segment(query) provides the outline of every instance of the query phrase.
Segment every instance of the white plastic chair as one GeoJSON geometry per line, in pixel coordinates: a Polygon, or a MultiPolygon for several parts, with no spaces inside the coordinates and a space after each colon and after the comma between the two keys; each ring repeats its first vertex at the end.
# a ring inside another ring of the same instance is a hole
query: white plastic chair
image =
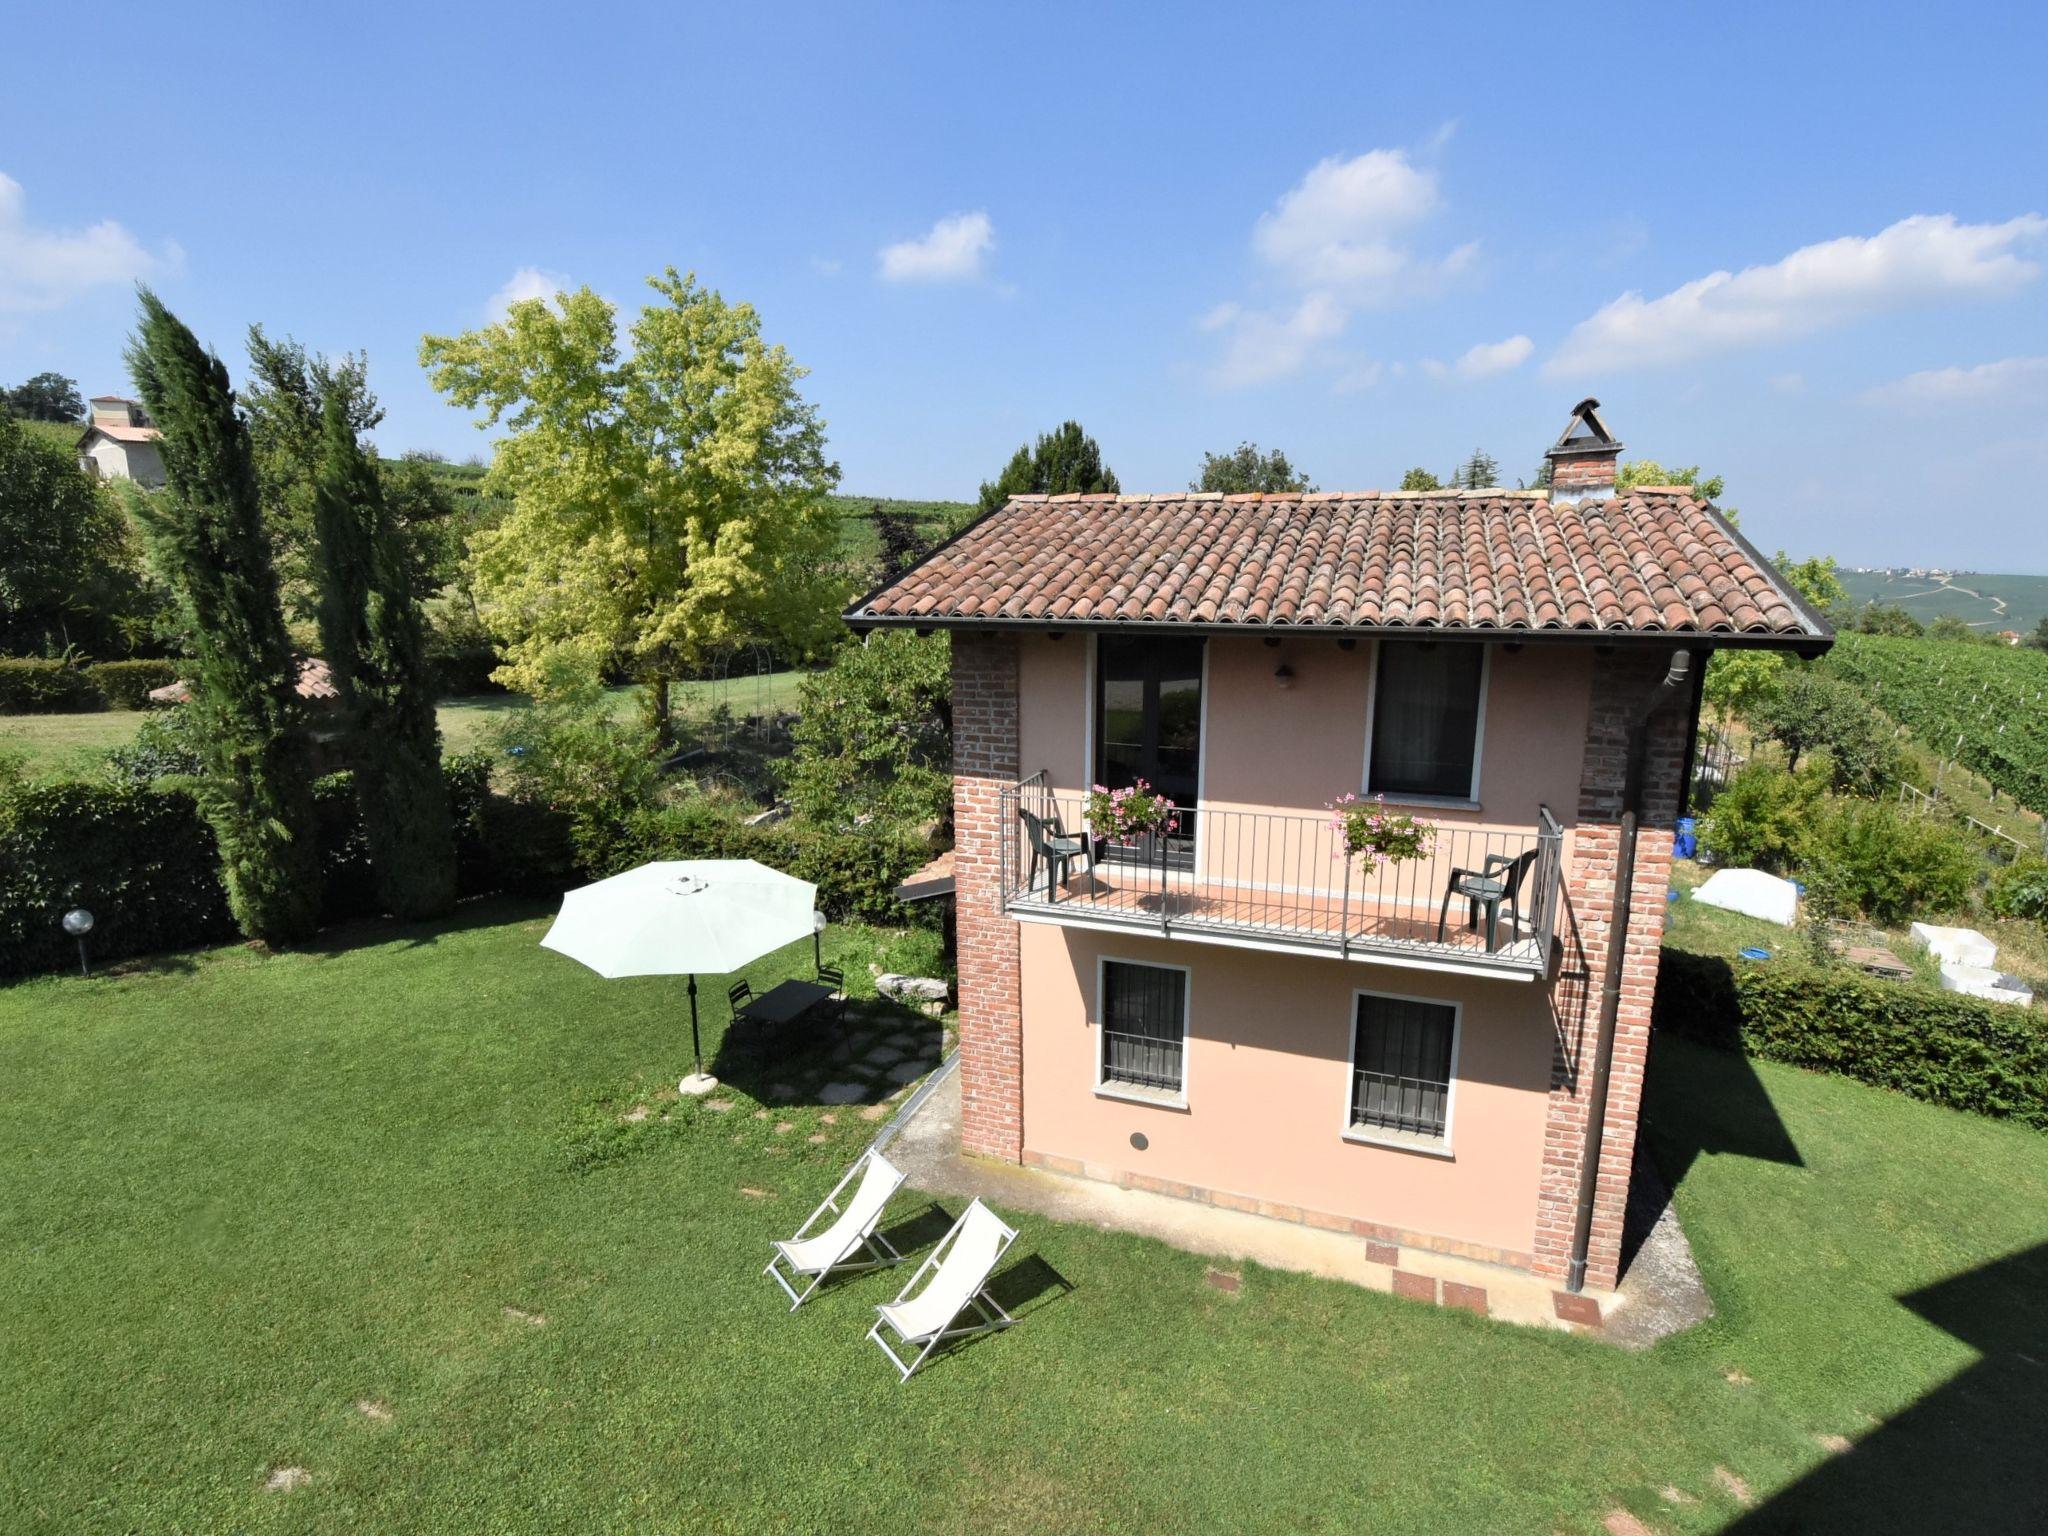
{"type": "Polygon", "coordinates": [[[910,1279],[893,1303],[877,1305],[878,1318],[869,1335],[897,1367],[905,1382],[942,1341],[1009,1327],[1014,1321],[987,1291],[987,1281],[1017,1234],[976,1198],[910,1279]],[[882,1334],[886,1325],[905,1346],[920,1346],[916,1358],[906,1365],[882,1334]],[[971,1306],[981,1318],[962,1327],[953,1326],[971,1306]],[[911,1297],[929,1272],[930,1278],[918,1295],[911,1297]]]}
{"type": "Polygon", "coordinates": [[[861,1271],[900,1263],[903,1257],[876,1229],[885,1206],[905,1181],[905,1175],[872,1147],[853,1165],[790,1240],[773,1242],[774,1252],[765,1271],[792,1299],[792,1312],[801,1305],[834,1270],[861,1271]],[[829,1210],[837,1215],[829,1227],[812,1235],[811,1230],[829,1210]],[[860,1184],[842,1208],[839,1199],[858,1175],[860,1184]],[[799,1293],[791,1282],[807,1277],[810,1283],[799,1293]],[[865,1247],[872,1257],[855,1261],[854,1252],[865,1247]],[[786,1280],[778,1265],[788,1266],[792,1277],[786,1280]]]}

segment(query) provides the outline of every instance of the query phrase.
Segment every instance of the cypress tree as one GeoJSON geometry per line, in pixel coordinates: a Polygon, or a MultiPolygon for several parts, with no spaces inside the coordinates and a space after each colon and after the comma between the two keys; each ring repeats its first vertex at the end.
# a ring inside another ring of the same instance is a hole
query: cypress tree
{"type": "Polygon", "coordinates": [[[386,503],[376,466],[361,450],[342,395],[331,391],[325,400],[321,457],[313,489],[314,577],[319,591],[318,617],[324,650],[350,727],[353,766],[379,900],[389,912],[406,919],[435,915],[452,907],[456,892],[455,857],[448,796],[440,764],[440,739],[425,657],[424,624],[412,583],[405,535],[386,503]]]}
{"type": "Polygon", "coordinates": [[[138,392],[158,427],[167,485],[145,502],[154,555],[181,608],[189,636],[191,705],[207,757],[196,791],[215,833],[232,912],[245,935],[274,944],[308,937],[318,925],[320,887],[314,816],[299,724],[296,669],[282,617],[247,433],[221,362],[146,288],[141,293],[141,322],[126,354],[138,392]]]}

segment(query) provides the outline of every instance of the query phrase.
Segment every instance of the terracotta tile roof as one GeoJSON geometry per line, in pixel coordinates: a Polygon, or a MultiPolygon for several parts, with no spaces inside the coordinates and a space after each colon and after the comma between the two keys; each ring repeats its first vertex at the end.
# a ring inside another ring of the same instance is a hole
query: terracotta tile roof
{"type": "Polygon", "coordinates": [[[1204,628],[1430,629],[1603,634],[1700,632],[1790,643],[1830,636],[1761,557],[1688,487],[1639,488],[1612,500],[1553,504],[1546,492],[1085,495],[1015,498],[846,613],[855,628],[885,622],[932,625],[1157,623],[1204,628]]]}
{"type": "Polygon", "coordinates": [[[153,442],[162,436],[161,429],[154,427],[137,427],[115,422],[93,422],[85,428],[80,439],[81,445],[95,433],[99,433],[116,441],[132,443],[153,442]]]}
{"type": "MultiPolygon", "coordinates": [[[[299,697],[313,701],[324,701],[340,698],[327,662],[319,658],[300,658],[295,689],[299,697]]],[[[148,692],[147,697],[154,702],[170,705],[188,702],[191,696],[189,683],[180,680],[148,692]]]]}

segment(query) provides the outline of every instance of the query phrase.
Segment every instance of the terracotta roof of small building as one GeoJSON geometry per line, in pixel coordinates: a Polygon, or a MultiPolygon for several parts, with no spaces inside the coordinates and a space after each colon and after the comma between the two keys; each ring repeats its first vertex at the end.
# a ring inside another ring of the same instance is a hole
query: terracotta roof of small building
{"type": "MultiPolygon", "coordinates": [[[[312,701],[326,701],[340,698],[327,662],[320,658],[300,658],[297,664],[295,691],[299,697],[312,701]]],[[[147,692],[152,702],[169,705],[187,703],[191,697],[190,685],[183,679],[147,692]]]]}
{"type": "Polygon", "coordinates": [[[1639,487],[1613,499],[1554,503],[1544,491],[1021,496],[988,515],[848,611],[849,624],[948,627],[1156,625],[1188,629],[1485,632],[1594,638],[1704,634],[1722,642],[1809,646],[1832,638],[1827,626],[1717,511],[1685,487],[1639,487]]]}
{"type": "Polygon", "coordinates": [[[93,422],[83,430],[80,441],[81,445],[96,432],[117,441],[131,443],[154,442],[162,436],[161,429],[153,426],[142,427],[110,422],[93,422]]]}

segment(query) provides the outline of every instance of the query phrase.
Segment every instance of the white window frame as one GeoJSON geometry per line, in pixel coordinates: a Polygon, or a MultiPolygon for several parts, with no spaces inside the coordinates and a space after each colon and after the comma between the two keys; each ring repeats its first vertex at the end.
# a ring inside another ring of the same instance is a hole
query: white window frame
{"type": "Polygon", "coordinates": [[[1090,1023],[1094,1036],[1095,1079],[1093,1092],[1099,1097],[1155,1107],[1186,1109],[1191,1071],[1190,1026],[1192,1003],[1192,966],[1124,955],[1101,954],[1097,955],[1094,1006],[1090,1023]],[[1182,1063],[1179,1093],[1147,1089],[1134,1085],[1108,1081],[1105,1076],[1107,1023],[1105,1000],[1106,966],[1111,963],[1180,972],[1183,978],[1181,1032],[1182,1063]]]}
{"type": "Polygon", "coordinates": [[[1342,1139],[1353,1143],[1446,1158],[1453,1156],[1459,1060],[1462,1043],[1462,1002],[1441,997],[1394,993],[1372,988],[1358,988],[1352,994],[1345,1026],[1347,1033],[1347,1069],[1342,1087],[1342,1139]],[[1355,1084],[1360,1005],[1366,997],[1450,1008],[1453,1015],[1443,1134],[1439,1139],[1359,1127],[1352,1119],[1352,1098],[1355,1084]]]}
{"type": "MultiPolygon", "coordinates": [[[[1394,637],[1392,643],[1478,644],[1482,652],[1469,793],[1466,797],[1387,792],[1385,797],[1389,803],[1479,810],[1485,739],[1485,730],[1494,644],[1453,640],[1430,640],[1426,634],[1414,638],[1394,637]]],[[[1388,636],[1374,639],[1369,677],[1364,755],[1361,770],[1361,794],[1367,798],[1377,794],[1370,782],[1373,739],[1377,713],[1377,693],[1382,647],[1389,642],[1388,636]]]]}

